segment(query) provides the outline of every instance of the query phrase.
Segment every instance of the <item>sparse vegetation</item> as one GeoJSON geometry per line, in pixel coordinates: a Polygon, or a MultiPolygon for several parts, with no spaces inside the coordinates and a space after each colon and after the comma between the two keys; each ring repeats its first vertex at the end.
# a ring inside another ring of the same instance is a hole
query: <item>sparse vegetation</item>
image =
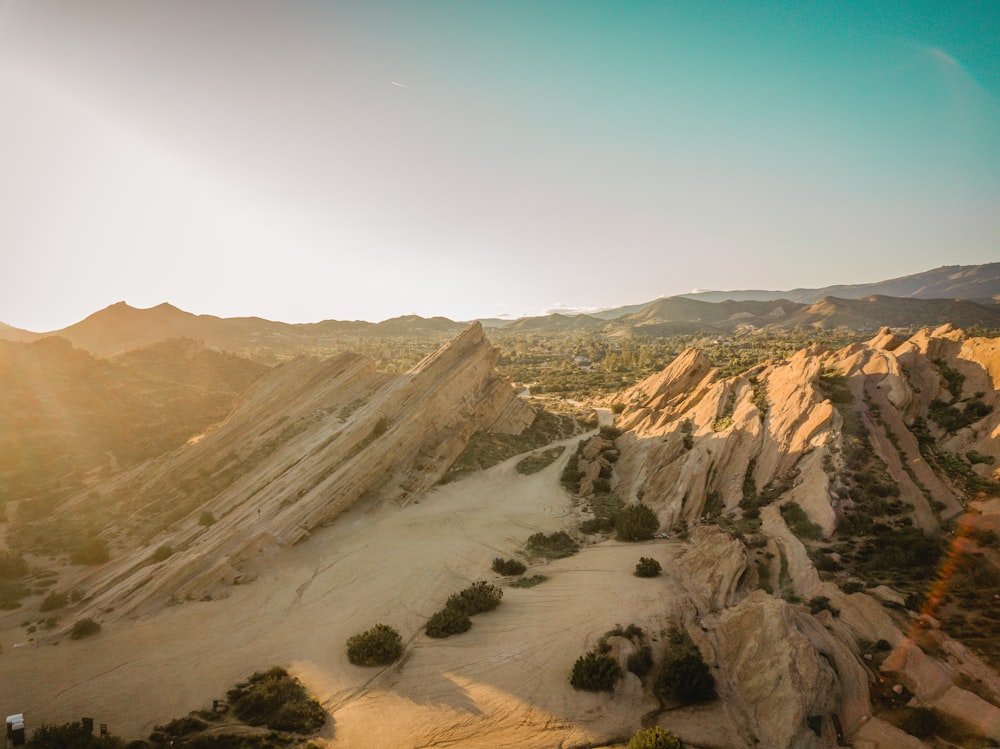
{"type": "Polygon", "coordinates": [[[94,736],[92,730],[88,731],[81,722],[69,722],[61,724],[40,724],[31,731],[30,738],[25,745],[27,749],[125,749],[125,741],[112,735],[103,738],[94,736]]]}
{"type": "Polygon", "coordinates": [[[237,685],[228,691],[227,699],[236,717],[251,725],[258,726],[262,725],[274,730],[291,731],[304,734],[315,732],[326,723],[326,714],[318,702],[309,696],[303,685],[283,668],[275,667],[266,672],[253,674],[248,680],[237,685]]]}
{"type": "Polygon", "coordinates": [[[530,536],[527,542],[527,548],[531,553],[541,556],[554,559],[570,556],[579,551],[579,545],[564,531],[559,531],[549,534],[537,533],[530,536]]]}
{"type": "Polygon", "coordinates": [[[386,624],[378,623],[368,630],[350,637],[347,642],[347,654],[351,663],[361,666],[382,666],[390,664],[398,659],[402,654],[402,640],[398,631],[386,624]]]}
{"type": "Polygon", "coordinates": [[[431,637],[442,638],[467,631],[471,626],[470,616],[496,609],[502,600],[503,592],[500,588],[480,579],[464,590],[450,596],[444,607],[432,616],[425,627],[426,634],[431,637]]]}
{"type": "Polygon", "coordinates": [[[674,734],[658,726],[643,729],[634,734],[627,745],[627,749],[682,749],[682,743],[674,734]]]}
{"type": "Polygon", "coordinates": [[[526,570],[526,565],[519,561],[514,559],[505,559],[497,557],[493,560],[492,567],[493,571],[506,576],[514,576],[523,574],[526,570]]]}
{"type": "Polygon", "coordinates": [[[615,529],[620,540],[631,541],[639,541],[651,539],[659,528],[659,521],[655,513],[646,504],[638,503],[624,507],[615,515],[615,529]]]}
{"type": "Polygon", "coordinates": [[[661,667],[654,686],[654,692],[662,701],[683,704],[688,704],[706,701],[714,696],[714,679],[700,652],[687,635],[675,626],[669,633],[661,667]]]}
{"type": "Polygon", "coordinates": [[[589,691],[612,691],[615,685],[623,674],[621,668],[613,658],[606,654],[602,654],[595,651],[589,651],[575,662],[570,679],[570,682],[574,689],[589,691]]]}
{"type": "Polygon", "coordinates": [[[641,557],[635,568],[634,575],[638,577],[650,578],[658,576],[662,570],[660,563],[655,559],[647,557],[641,557]]]}
{"type": "Polygon", "coordinates": [[[525,577],[511,583],[509,587],[520,588],[529,588],[534,587],[548,579],[546,575],[537,574],[530,577],[525,577]]]}
{"type": "Polygon", "coordinates": [[[528,475],[536,473],[546,468],[558,459],[565,450],[565,447],[560,445],[529,456],[518,462],[515,469],[522,475],[528,475]]]}
{"type": "Polygon", "coordinates": [[[211,511],[205,510],[207,511],[203,511],[199,517],[199,524],[206,527],[213,525],[217,521],[214,515],[211,511]]]}
{"type": "Polygon", "coordinates": [[[88,617],[77,621],[73,625],[70,632],[70,638],[76,640],[95,635],[101,630],[101,625],[92,618],[88,617]]]}
{"type": "Polygon", "coordinates": [[[822,528],[817,524],[811,521],[801,506],[794,502],[786,502],[780,508],[781,514],[789,528],[795,535],[802,539],[813,540],[819,539],[822,534],[822,528]]]}
{"type": "Polygon", "coordinates": [[[54,592],[50,592],[39,606],[39,610],[43,612],[55,610],[67,606],[69,602],[69,598],[68,594],[64,592],[60,593],[54,592]]]}

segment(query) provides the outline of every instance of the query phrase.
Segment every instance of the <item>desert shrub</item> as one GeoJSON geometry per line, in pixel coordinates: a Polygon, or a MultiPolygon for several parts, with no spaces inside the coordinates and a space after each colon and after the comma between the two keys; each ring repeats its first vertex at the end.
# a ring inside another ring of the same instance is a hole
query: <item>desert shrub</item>
{"type": "Polygon", "coordinates": [[[49,724],[40,724],[32,730],[31,737],[26,744],[26,749],[122,749],[125,745],[124,741],[119,738],[111,736],[103,738],[96,737],[84,727],[82,723],[74,722],[57,725],[49,724]]]}
{"type": "Polygon", "coordinates": [[[91,618],[87,617],[74,623],[71,629],[70,637],[75,640],[94,635],[100,631],[101,627],[98,622],[91,618]]]}
{"type": "Polygon", "coordinates": [[[817,524],[811,521],[801,506],[794,502],[787,502],[779,508],[782,516],[789,528],[799,539],[816,540],[820,538],[822,534],[822,528],[817,524]]]}
{"type": "Polygon", "coordinates": [[[106,562],[110,557],[107,542],[99,538],[92,538],[72,549],[70,555],[71,562],[74,564],[87,565],[94,565],[106,562]]]}
{"type": "Polygon", "coordinates": [[[227,692],[227,699],[237,717],[250,725],[258,726],[264,725],[273,730],[293,731],[300,733],[311,733],[322,727],[326,721],[326,714],[318,702],[309,696],[301,682],[279,667],[275,667],[266,672],[256,672],[245,682],[238,684],[227,692]]]}
{"type": "Polygon", "coordinates": [[[641,678],[647,674],[652,668],[654,664],[651,647],[645,644],[637,651],[629,656],[627,660],[627,669],[641,678]]]}
{"type": "Polygon", "coordinates": [[[378,623],[368,630],[350,637],[347,642],[347,654],[351,663],[361,666],[374,666],[387,665],[398,659],[402,653],[402,642],[401,637],[397,630],[388,625],[378,623]]]}
{"type": "Polygon", "coordinates": [[[615,521],[615,528],[619,539],[627,541],[637,541],[646,540],[652,537],[659,527],[659,520],[653,511],[643,503],[639,502],[625,507],[616,514],[615,521]]]}
{"type": "Polygon", "coordinates": [[[687,704],[709,700],[714,694],[714,679],[700,652],[683,630],[673,627],[668,636],[663,661],[653,689],[655,695],[665,701],[674,701],[687,704]]]}
{"type": "Polygon", "coordinates": [[[693,435],[693,421],[690,419],[685,419],[681,424],[680,429],[683,435],[683,447],[687,450],[692,450],[694,442],[693,435]]]}
{"type": "Polygon", "coordinates": [[[608,655],[590,651],[576,661],[573,667],[570,682],[574,689],[589,691],[612,691],[615,684],[622,675],[622,671],[616,660],[608,655]]]}
{"type": "Polygon", "coordinates": [[[561,485],[566,489],[575,493],[579,490],[579,486],[582,475],[579,469],[579,459],[585,442],[581,441],[578,446],[576,451],[570,456],[562,471],[560,478],[561,485]]]}
{"type": "Polygon", "coordinates": [[[861,592],[866,588],[863,582],[855,580],[844,581],[840,586],[842,591],[847,594],[851,594],[861,592]]]}
{"type": "Polygon", "coordinates": [[[520,561],[513,559],[505,559],[497,557],[493,560],[492,569],[499,574],[511,576],[523,574],[526,570],[526,566],[520,561]]]}
{"type": "Polygon", "coordinates": [[[901,721],[900,726],[907,733],[918,738],[929,738],[939,731],[942,723],[940,715],[934,708],[916,707],[910,709],[901,721]]]}
{"type": "Polygon", "coordinates": [[[601,438],[608,440],[613,441],[623,434],[621,430],[613,426],[601,426],[599,431],[601,438]]]}
{"type": "Polygon", "coordinates": [[[159,562],[164,561],[174,555],[174,550],[172,546],[164,544],[158,547],[153,553],[150,558],[153,562],[159,562]]]}
{"type": "Polygon", "coordinates": [[[614,523],[610,518],[600,517],[596,517],[582,521],[579,527],[581,532],[587,534],[605,533],[614,529],[614,523]]]}
{"type": "Polygon", "coordinates": [[[658,726],[643,729],[634,734],[627,745],[627,749],[682,749],[682,744],[678,738],[670,732],[658,726]]]}
{"type": "Polygon", "coordinates": [[[611,404],[611,409],[612,413],[617,415],[623,413],[626,407],[626,403],[618,401],[611,404]]]}
{"type": "Polygon", "coordinates": [[[20,605],[19,601],[30,594],[30,589],[20,582],[14,581],[0,581],[0,610],[10,610],[18,608],[20,605]]]}
{"type": "Polygon", "coordinates": [[[636,564],[634,574],[639,577],[651,578],[659,575],[662,570],[660,563],[656,559],[645,557],[640,557],[640,561],[636,564]]]}
{"type": "Polygon", "coordinates": [[[509,587],[520,588],[531,588],[549,579],[544,575],[537,574],[530,577],[520,579],[511,583],[509,587]]]}
{"type": "Polygon", "coordinates": [[[527,542],[527,548],[533,552],[551,558],[561,558],[575,554],[579,549],[578,544],[564,531],[559,531],[547,535],[540,532],[530,536],[527,542]]]}
{"type": "Polygon", "coordinates": [[[8,580],[17,578],[26,574],[28,569],[27,563],[21,555],[8,552],[0,552],[0,580],[8,580]]]}
{"type": "Polygon", "coordinates": [[[450,596],[446,604],[446,608],[451,608],[464,613],[469,616],[495,609],[500,603],[504,592],[498,587],[481,580],[475,582],[469,587],[460,592],[450,596]]]}
{"type": "Polygon", "coordinates": [[[203,526],[209,526],[213,525],[216,521],[214,514],[210,511],[205,510],[199,517],[199,524],[203,526]]]}
{"type": "Polygon", "coordinates": [[[50,592],[40,605],[39,610],[44,612],[58,609],[67,606],[69,601],[68,593],[62,593],[50,592]]]}
{"type": "Polygon", "coordinates": [[[698,653],[690,652],[664,662],[654,690],[657,694],[672,698],[686,704],[701,702],[710,699],[714,694],[714,679],[707,665],[698,653]]]}
{"type": "Polygon", "coordinates": [[[428,621],[425,627],[426,634],[433,638],[443,638],[467,631],[471,626],[471,619],[465,611],[447,606],[435,613],[428,621]]]}
{"type": "Polygon", "coordinates": [[[811,614],[816,614],[824,610],[829,611],[834,617],[839,616],[840,611],[831,605],[829,597],[825,596],[814,596],[808,603],[811,614]]]}

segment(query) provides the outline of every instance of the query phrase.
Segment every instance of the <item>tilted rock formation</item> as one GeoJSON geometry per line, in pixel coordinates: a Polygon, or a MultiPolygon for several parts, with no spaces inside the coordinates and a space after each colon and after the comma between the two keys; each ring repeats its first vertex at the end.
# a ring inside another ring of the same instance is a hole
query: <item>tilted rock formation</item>
{"type": "Polygon", "coordinates": [[[611,486],[626,503],[641,500],[658,514],[663,529],[690,529],[690,548],[676,562],[692,609],[680,617],[713,668],[722,700],[750,747],[835,747],[845,738],[921,744],[873,715],[872,686],[883,681],[914,697],[914,706],[929,706],[973,726],[984,738],[1000,735],[1000,676],[964,647],[943,635],[928,653],[904,633],[919,612],[901,613],[908,599],[883,584],[869,593],[844,593],[829,572],[849,566],[846,544],[824,545],[824,540],[850,540],[839,531],[845,517],[867,513],[867,496],[883,497],[875,527],[921,530],[925,536],[944,539],[946,522],[966,511],[978,491],[996,492],[996,484],[970,482],[969,475],[995,480],[1000,459],[998,397],[1000,341],[969,337],[949,325],[902,340],[885,328],[869,341],[832,352],[813,347],[729,379],[721,379],[701,352],[686,350],[667,368],[612,398],[627,405],[617,424],[626,432],[615,441],[620,452],[611,486]],[[885,642],[893,651],[880,672],[859,643],[885,642]],[[814,526],[786,520],[779,508],[794,501],[814,526]],[[881,479],[851,465],[860,451],[881,467],[881,479]],[[863,483],[875,484],[874,496],[858,491],[863,483]],[[975,695],[963,686],[978,683],[975,695]]]}
{"type": "MultiPolygon", "coordinates": [[[[246,393],[226,421],[200,440],[162,459],[156,466],[133,471],[102,490],[131,496],[128,508],[135,519],[167,526],[151,543],[169,546],[173,553],[167,560],[150,564],[150,548],[137,550],[107,565],[86,584],[98,608],[120,615],[162,604],[166,598],[198,598],[219,593],[222,586],[245,580],[244,562],[273,548],[293,544],[363,499],[391,500],[403,503],[422,494],[439,479],[479,429],[518,434],[533,421],[534,413],[495,373],[497,355],[478,322],[401,377],[378,374],[370,360],[349,353],[324,361],[302,359],[280,366],[246,393]]],[[[94,500],[83,496],[77,504],[94,500]]]]}

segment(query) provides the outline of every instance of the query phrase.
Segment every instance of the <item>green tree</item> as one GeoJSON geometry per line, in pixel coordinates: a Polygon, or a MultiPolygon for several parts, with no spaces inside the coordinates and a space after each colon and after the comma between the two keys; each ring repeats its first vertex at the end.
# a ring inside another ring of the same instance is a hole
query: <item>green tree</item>
{"type": "Polygon", "coordinates": [[[626,749],[681,749],[682,745],[679,739],[672,733],[658,726],[654,726],[639,731],[631,738],[626,749]]]}

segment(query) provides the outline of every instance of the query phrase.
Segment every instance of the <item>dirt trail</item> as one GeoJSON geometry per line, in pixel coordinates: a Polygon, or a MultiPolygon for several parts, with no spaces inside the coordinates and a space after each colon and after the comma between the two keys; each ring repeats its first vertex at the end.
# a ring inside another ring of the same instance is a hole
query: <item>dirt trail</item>
{"type": "MultiPolygon", "coordinates": [[[[533,532],[569,528],[575,523],[571,500],[557,482],[570,449],[553,465],[529,477],[515,471],[518,458],[433,491],[402,509],[394,504],[349,512],[302,544],[257,561],[253,584],[234,587],[228,599],[180,604],[139,620],[111,623],[94,639],[5,651],[0,657],[0,710],[25,713],[29,724],[75,720],[87,714],[126,738],[142,738],[157,724],[204,706],[254,670],[282,663],[298,674],[333,716],[325,736],[331,747],[417,747],[452,741],[468,747],[545,747],[602,742],[634,731],[654,701],[574,692],[567,683],[573,662],[613,625],[635,623],[653,632],[664,626],[680,587],[669,575],[653,580],[636,578],[631,573],[639,555],[657,557],[668,572],[676,549],[674,542],[656,541],[639,545],[608,542],[584,549],[579,555],[528,569],[551,579],[531,589],[506,588],[500,609],[475,618],[470,632],[442,641],[425,637],[421,627],[451,594],[479,578],[496,579],[489,566],[494,556],[513,556],[533,532]],[[351,666],[343,649],[347,637],[377,622],[394,625],[408,644],[403,663],[380,671],[351,666]]],[[[0,618],[0,642],[11,643],[23,636],[17,611],[0,618]]],[[[563,442],[572,449],[579,437],[563,442]]]]}

